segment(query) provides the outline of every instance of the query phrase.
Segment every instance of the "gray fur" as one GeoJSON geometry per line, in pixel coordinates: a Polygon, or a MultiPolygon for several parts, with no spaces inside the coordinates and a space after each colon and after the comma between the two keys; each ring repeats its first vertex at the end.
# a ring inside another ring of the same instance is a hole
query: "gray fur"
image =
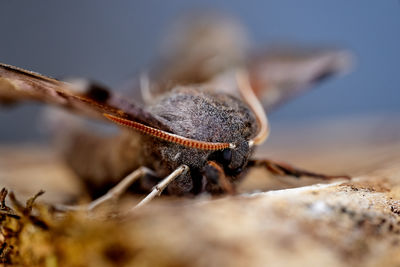
{"type": "MultiPolygon", "coordinates": [[[[179,87],[168,94],[157,103],[149,108],[152,113],[159,116],[165,120],[175,134],[194,139],[203,141],[216,142],[228,142],[236,144],[237,148],[233,150],[232,157],[231,168],[237,168],[245,165],[252,151],[248,147],[247,141],[254,136],[257,130],[257,125],[255,117],[249,108],[241,101],[231,96],[224,94],[219,94],[207,91],[201,88],[185,87],[179,87]]],[[[160,176],[165,176],[180,165],[185,164],[189,166],[192,171],[185,176],[181,177],[168,187],[169,193],[178,194],[183,194],[189,192],[193,186],[192,182],[193,172],[200,170],[204,167],[209,157],[215,151],[207,151],[189,148],[144,136],[143,143],[147,146],[144,150],[145,156],[148,160],[146,165],[150,165],[160,176]]]]}

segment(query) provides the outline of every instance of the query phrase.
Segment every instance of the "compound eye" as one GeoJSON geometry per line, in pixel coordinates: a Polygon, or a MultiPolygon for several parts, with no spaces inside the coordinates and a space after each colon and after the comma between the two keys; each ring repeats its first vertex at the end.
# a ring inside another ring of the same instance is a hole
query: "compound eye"
{"type": "Polygon", "coordinates": [[[232,175],[235,176],[240,175],[238,174],[242,173],[243,169],[240,167],[238,168],[237,168],[232,171],[232,175]]]}
{"type": "Polygon", "coordinates": [[[222,157],[223,163],[228,164],[232,161],[232,150],[230,149],[226,149],[222,151],[222,157]]]}

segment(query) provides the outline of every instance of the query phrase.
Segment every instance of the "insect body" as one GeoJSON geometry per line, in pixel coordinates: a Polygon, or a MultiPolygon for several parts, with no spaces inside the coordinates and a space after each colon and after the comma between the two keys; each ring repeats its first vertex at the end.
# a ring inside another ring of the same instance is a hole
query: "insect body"
{"type": "Polygon", "coordinates": [[[232,96],[200,91],[195,89],[184,88],[174,91],[150,109],[171,125],[172,131],[178,135],[188,137],[192,139],[218,143],[228,143],[232,146],[222,149],[213,150],[185,147],[178,144],[172,144],[162,140],[157,140],[153,148],[143,153],[150,159],[155,157],[161,159],[169,170],[177,168],[181,163],[189,166],[190,170],[186,175],[179,178],[169,187],[169,191],[180,194],[192,191],[193,192],[211,191],[213,181],[218,184],[218,179],[214,179],[206,169],[212,166],[223,169],[230,182],[239,175],[246,165],[252,151],[249,145],[249,140],[257,134],[257,121],[251,110],[242,102],[232,96]],[[206,164],[211,160],[214,165],[206,164]]]}
{"type": "MultiPolygon", "coordinates": [[[[143,179],[139,188],[144,191],[151,190],[162,177],[167,177],[168,183],[162,181],[163,187],[155,187],[155,191],[158,195],[166,187],[169,194],[179,195],[198,194],[203,192],[216,193],[234,193],[235,185],[240,179],[248,166],[263,165],[273,173],[300,176],[305,175],[328,179],[337,177],[307,172],[268,160],[251,160],[255,145],[262,143],[267,137],[269,128],[264,114],[251,89],[245,73],[239,73],[237,84],[245,102],[231,95],[208,90],[200,87],[178,87],[167,93],[156,102],[145,109],[124,99],[98,89],[92,88],[83,93],[76,93],[71,89],[75,86],[7,65],[0,65],[0,91],[3,99],[18,100],[29,98],[42,100],[82,113],[107,119],[133,132],[126,133],[117,139],[102,139],[98,142],[88,139],[83,139],[83,143],[71,147],[70,163],[80,177],[84,177],[87,183],[96,195],[102,195],[101,187],[113,180],[117,182],[125,175],[144,165],[154,171],[149,175],[154,179],[143,179]],[[96,177],[93,173],[100,173],[103,178],[96,177]],[[106,167],[103,172],[101,167],[103,163],[106,167]],[[132,141],[137,145],[130,148],[132,141]],[[86,146],[87,150],[82,150],[82,146],[86,146]]],[[[122,179],[124,191],[131,183],[147,173],[143,171],[128,177],[129,183],[122,179]]]]}
{"type": "Polygon", "coordinates": [[[269,134],[269,126],[265,113],[254,92],[268,101],[262,103],[268,110],[297,92],[331,74],[341,71],[343,67],[343,54],[334,52],[318,52],[300,56],[275,53],[256,57],[254,61],[247,59],[235,35],[221,39],[219,35],[228,30],[215,31],[215,24],[205,25],[196,26],[205,36],[193,35],[190,26],[182,43],[150,78],[141,80],[141,89],[149,103],[143,106],[122,97],[105,88],[90,84],[79,90],[77,84],[63,82],[9,65],[0,64],[0,103],[12,103],[24,100],[35,100],[58,106],[77,113],[117,124],[124,129],[119,136],[108,137],[100,136],[88,131],[65,129],[66,124],[61,126],[61,134],[68,133],[68,144],[64,150],[66,160],[79,177],[85,181],[93,197],[101,197],[90,206],[94,207],[105,200],[116,197],[137,180],[133,188],[138,192],[150,192],[144,203],[163,191],[175,195],[194,195],[206,192],[214,194],[235,192],[235,186],[251,166],[263,166],[274,174],[299,176],[303,175],[326,179],[339,177],[312,173],[270,160],[253,160],[252,155],[256,146],[264,142],[269,134]],[[151,94],[157,94],[155,100],[150,98],[151,94]],[[108,194],[103,194],[114,185],[108,194]]]}

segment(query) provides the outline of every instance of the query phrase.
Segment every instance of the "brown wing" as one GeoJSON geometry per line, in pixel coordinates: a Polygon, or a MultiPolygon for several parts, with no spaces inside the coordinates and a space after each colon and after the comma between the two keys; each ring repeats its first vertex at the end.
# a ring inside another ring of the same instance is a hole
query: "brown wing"
{"type": "Polygon", "coordinates": [[[249,57],[247,64],[247,68],[250,76],[252,86],[256,94],[261,100],[265,109],[268,111],[286,102],[295,96],[311,88],[317,84],[329,78],[338,74],[347,72],[351,68],[352,62],[352,57],[350,53],[344,50],[338,49],[310,48],[302,48],[298,47],[290,48],[283,46],[278,47],[273,47],[263,52],[258,52],[249,57]]]}
{"type": "Polygon", "coordinates": [[[115,94],[103,87],[93,85],[85,87],[83,91],[76,84],[64,82],[12,66],[0,63],[0,103],[14,103],[27,100],[34,100],[62,107],[81,114],[96,118],[106,118],[102,115],[105,113],[144,124],[149,126],[168,131],[170,130],[163,120],[147,111],[143,108],[115,94]]]}
{"type": "MultiPolygon", "coordinates": [[[[148,76],[147,89],[152,96],[168,91],[178,85],[204,84],[209,82],[221,73],[243,63],[246,57],[248,40],[245,31],[239,22],[232,18],[213,12],[191,12],[184,16],[179,18],[167,32],[160,48],[161,54],[154,64],[147,73],[148,76]]],[[[151,97],[144,96],[146,101],[151,101],[151,97]]]]}
{"type": "Polygon", "coordinates": [[[319,48],[278,45],[270,46],[261,51],[249,51],[248,41],[245,29],[238,21],[220,14],[196,13],[179,20],[167,35],[165,45],[161,49],[164,53],[159,61],[150,73],[147,89],[153,95],[169,90],[177,85],[200,84],[209,84],[213,90],[232,93],[238,95],[234,87],[234,75],[225,75],[236,68],[245,68],[249,72],[252,84],[265,109],[269,111],[328,78],[349,69],[351,62],[351,55],[347,52],[340,49],[328,48],[319,48]]]}
{"type": "MultiPolygon", "coordinates": [[[[249,56],[241,62],[231,63],[231,65],[214,72],[209,68],[208,77],[200,74],[194,70],[203,71],[207,69],[205,64],[201,60],[196,64],[190,62],[191,67],[197,65],[198,68],[186,68],[186,70],[192,70],[190,74],[181,72],[179,77],[170,75],[173,71],[174,64],[160,79],[156,76],[150,81],[151,89],[157,89],[150,92],[156,94],[162,92],[177,85],[202,83],[209,89],[219,92],[228,93],[239,96],[235,82],[235,72],[239,69],[244,69],[248,72],[252,87],[266,111],[270,111],[287,102],[299,94],[303,93],[331,77],[348,72],[352,64],[352,55],[347,51],[340,49],[310,48],[302,48],[298,47],[292,48],[277,47],[256,52],[249,56]]],[[[179,60],[184,66],[185,57],[179,60]]]]}

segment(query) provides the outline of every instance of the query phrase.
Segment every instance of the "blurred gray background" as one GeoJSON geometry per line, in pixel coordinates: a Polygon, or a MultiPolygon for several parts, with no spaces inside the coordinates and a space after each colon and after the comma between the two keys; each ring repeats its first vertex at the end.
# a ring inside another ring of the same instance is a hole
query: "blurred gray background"
{"type": "MultiPolygon", "coordinates": [[[[263,44],[279,42],[319,45],[340,46],[353,51],[357,59],[357,63],[353,72],[346,76],[330,80],[307,94],[298,98],[271,115],[272,123],[328,119],[334,117],[345,117],[360,114],[388,114],[400,111],[400,2],[395,0],[376,1],[348,0],[325,1],[315,0],[291,1],[287,0],[259,1],[208,0],[204,1],[169,1],[71,0],[67,1],[41,0],[34,1],[0,0],[0,61],[56,77],[69,76],[82,76],[98,80],[107,85],[115,87],[120,85],[131,77],[155,58],[163,34],[170,24],[178,16],[197,9],[209,9],[224,12],[235,17],[247,27],[251,38],[257,47],[263,44]]],[[[39,104],[30,104],[11,109],[0,109],[0,143],[37,140],[41,138],[38,122],[39,104]]]]}

